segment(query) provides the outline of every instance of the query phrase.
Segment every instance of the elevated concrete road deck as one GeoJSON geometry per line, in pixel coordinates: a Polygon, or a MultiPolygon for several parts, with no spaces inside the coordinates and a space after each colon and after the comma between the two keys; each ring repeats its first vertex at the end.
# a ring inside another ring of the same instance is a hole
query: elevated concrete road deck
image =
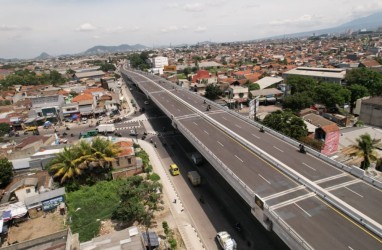
{"type": "Polygon", "coordinates": [[[382,249],[382,240],[351,219],[338,209],[324,201],[313,192],[258,156],[251,150],[244,146],[238,139],[234,138],[211,121],[222,124],[229,130],[265,152],[272,157],[300,174],[308,180],[346,203],[378,223],[382,224],[382,218],[380,210],[382,206],[382,191],[309,154],[305,155],[298,153],[296,147],[268,133],[260,133],[257,127],[238,117],[231,114],[222,108],[212,107],[212,110],[207,112],[203,99],[189,92],[175,88],[170,84],[153,76],[124,71],[167,115],[188,131],[216,157],[236,175],[246,186],[263,199],[270,213],[282,223],[286,224],[306,242],[305,246],[317,249],[382,249]],[[207,121],[199,112],[206,114],[212,119],[207,121]]]}

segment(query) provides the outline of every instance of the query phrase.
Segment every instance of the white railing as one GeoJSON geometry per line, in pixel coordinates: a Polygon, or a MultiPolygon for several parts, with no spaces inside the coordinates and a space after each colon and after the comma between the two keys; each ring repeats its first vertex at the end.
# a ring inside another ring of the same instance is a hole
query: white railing
{"type": "MultiPolygon", "coordinates": [[[[378,223],[356,209],[352,207],[329,192],[319,186],[302,175],[271,156],[259,148],[221,124],[183,100],[166,89],[164,87],[157,84],[160,88],[166,91],[171,95],[177,100],[198,114],[203,118],[207,120],[213,124],[220,129],[226,132],[234,138],[241,142],[242,144],[256,153],[261,157],[277,167],[280,170],[292,178],[305,186],[314,192],[319,196],[326,201],[339,209],[353,219],[376,234],[380,237],[382,237],[382,226],[378,223]]],[[[288,137],[283,136],[285,140],[289,139],[296,142],[288,137]]],[[[266,128],[267,132],[271,131],[267,128],[266,128]]]]}

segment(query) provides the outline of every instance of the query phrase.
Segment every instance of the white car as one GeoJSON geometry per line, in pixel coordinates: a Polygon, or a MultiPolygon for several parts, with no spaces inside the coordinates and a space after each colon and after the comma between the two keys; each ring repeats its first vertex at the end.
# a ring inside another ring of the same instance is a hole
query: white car
{"type": "Polygon", "coordinates": [[[236,241],[232,238],[231,238],[230,234],[225,231],[220,231],[222,232],[218,232],[216,238],[219,243],[224,250],[235,250],[237,249],[237,245],[236,241]]]}

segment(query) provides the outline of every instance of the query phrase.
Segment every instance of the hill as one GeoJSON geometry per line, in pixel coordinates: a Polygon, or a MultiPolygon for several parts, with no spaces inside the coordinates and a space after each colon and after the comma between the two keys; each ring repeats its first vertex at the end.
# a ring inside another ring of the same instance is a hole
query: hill
{"type": "Polygon", "coordinates": [[[83,54],[88,55],[100,54],[107,53],[112,53],[123,52],[140,50],[148,48],[146,46],[139,44],[134,45],[122,44],[123,45],[115,46],[105,46],[99,45],[101,46],[95,46],[85,51],[83,54]]]}

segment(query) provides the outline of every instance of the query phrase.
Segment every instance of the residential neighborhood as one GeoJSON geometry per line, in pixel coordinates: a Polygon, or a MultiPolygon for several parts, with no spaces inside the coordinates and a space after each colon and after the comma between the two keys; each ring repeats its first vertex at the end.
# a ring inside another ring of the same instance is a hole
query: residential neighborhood
{"type": "MultiPolygon", "coordinates": [[[[167,151],[172,155],[171,147],[162,142],[166,136],[173,137],[180,133],[175,127],[155,125],[155,120],[166,116],[157,109],[152,113],[145,114],[154,104],[143,91],[125,81],[122,70],[128,68],[160,77],[164,82],[195,94],[195,100],[200,97],[244,117],[262,124],[262,128],[274,130],[331,159],[365,171],[369,177],[381,182],[382,173],[382,28],[372,33],[360,31],[339,36],[313,36],[305,38],[264,40],[255,42],[201,43],[191,46],[156,48],[124,53],[113,53],[95,56],[67,56],[50,58],[45,60],[25,60],[0,64],[0,141],[1,169],[8,167],[8,175],[1,182],[0,223],[2,247],[23,244],[20,249],[27,249],[27,241],[36,240],[32,237],[16,237],[27,233],[20,231],[26,223],[55,217],[60,223],[51,225],[57,232],[49,241],[52,246],[71,244],[76,249],[102,249],[109,228],[104,227],[106,222],[86,235],[81,230],[86,226],[77,224],[79,213],[92,213],[79,205],[80,198],[100,195],[96,202],[110,196],[115,204],[98,204],[105,211],[104,218],[96,218],[97,222],[113,218],[128,226],[109,237],[108,247],[121,246],[133,241],[134,249],[166,248],[158,240],[160,233],[167,232],[165,238],[168,245],[178,245],[178,249],[186,249],[187,240],[174,228],[172,233],[160,225],[155,227],[146,221],[162,215],[158,204],[162,202],[168,215],[178,205],[177,198],[170,204],[162,191],[167,180],[162,180],[152,167],[159,150],[167,151]],[[144,198],[151,201],[136,209],[151,208],[135,221],[124,216],[126,204],[131,205],[131,196],[144,198]],[[137,193],[129,193],[128,188],[137,187],[137,193]],[[366,142],[370,143],[367,152],[361,146],[366,142]],[[148,188],[149,197],[140,189],[148,188]],[[92,188],[92,193],[79,193],[92,188]]],[[[48,233],[35,238],[49,237],[48,233]]]]}

